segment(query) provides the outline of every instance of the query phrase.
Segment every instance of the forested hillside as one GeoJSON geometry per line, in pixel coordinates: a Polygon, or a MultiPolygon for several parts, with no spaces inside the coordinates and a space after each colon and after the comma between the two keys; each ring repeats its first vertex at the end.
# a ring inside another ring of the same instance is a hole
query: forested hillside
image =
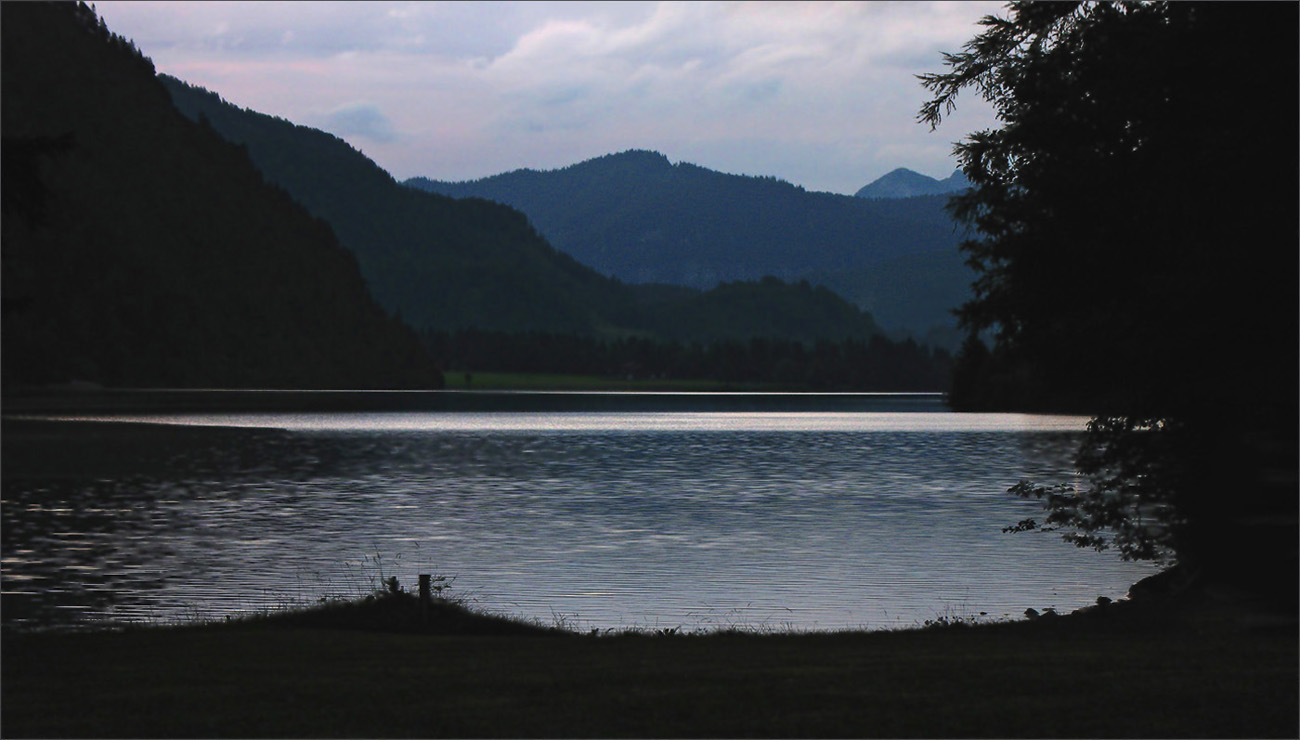
{"type": "Polygon", "coordinates": [[[960,235],[944,209],[946,194],[886,201],[808,191],[781,180],[725,174],[687,163],[674,164],[657,152],[630,151],[601,157],[553,171],[519,170],[469,182],[453,183],[414,178],[405,182],[413,187],[460,198],[486,198],[521,209],[553,246],[601,272],[631,283],[663,283],[709,288],[726,281],[754,280],[770,274],[788,281],[808,279],[843,293],[850,286],[854,302],[869,309],[884,326],[923,332],[936,315],[945,325],[956,325],[946,312],[967,298],[965,291],[954,293],[946,280],[905,283],[884,265],[922,255],[947,254],[960,269],[957,247],[960,235]],[[900,292],[924,305],[920,310],[895,310],[900,292]]]}
{"type": "Polygon", "coordinates": [[[645,324],[653,335],[677,340],[698,342],[734,338],[745,339],[754,334],[750,328],[757,324],[768,329],[762,336],[806,341],[856,339],[864,340],[881,332],[870,315],[823,287],[814,287],[805,282],[790,285],[771,276],[758,281],[739,281],[722,284],[713,289],[660,304],[646,315],[645,324]]]}
{"type": "Polygon", "coordinates": [[[953,351],[960,345],[961,337],[953,310],[970,297],[975,274],[959,251],[940,251],[903,255],[874,265],[834,272],[818,273],[809,276],[810,281],[826,287],[869,312],[887,328],[900,327],[907,329],[920,341],[953,351]]]}
{"type": "Polygon", "coordinates": [[[303,211],[284,191],[266,184],[243,150],[177,113],[151,65],[130,42],[112,34],[88,6],[71,3],[3,3],[3,369],[5,386],[82,380],[114,386],[335,387],[440,387],[441,375],[413,332],[389,316],[370,297],[353,256],[339,245],[327,224],[303,211]]]}
{"type": "Polygon", "coordinates": [[[162,75],[162,79],[181,112],[203,121],[246,150],[263,173],[337,230],[343,243],[357,253],[377,299],[422,331],[467,329],[513,332],[556,331],[607,337],[635,335],[695,341],[762,336],[805,341],[868,337],[879,331],[872,317],[832,293],[760,275],[707,291],[685,287],[630,285],[603,276],[551,247],[516,209],[479,198],[457,199],[404,187],[357,150],[330,134],[225,103],[217,94],[162,75]]]}
{"type": "MultiPolygon", "coordinates": [[[[842,356],[869,357],[868,363],[887,364],[931,391],[946,387],[948,355],[884,340],[871,315],[824,288],[767,277],[735,281],[706,290],[686,286],[629,284],[603,275],[551,247],[519,210],[481,198],[457,199],[405,187],[347,143],[327,133],[231,105],[212,92],[163,76],[162,80],[180,111],[245,149],[267,180],[281,187],[336,231],[342,244],[355,252],[377,301],[412,324],[425,338],[476,336],[473,370],[578,372],[583,363],[571,356],[542,356],[525,350],[536,336],[559,337],[551,346],[638,341],[678,347],[722,345],[759,339],[807,345],[830,342],[842,356]]],[[[865,390],[886,374],[848,371],[815,382],[865,390]]],[[[827,363],[792,351],[800,385],[827,363]]],[[[444,344],[431,343],[445,369],[464,369],[466,357],[439,351],[444,344]]],[[[710,367],[711,378],[727,373],[710,367]]]]}
{"type": "Polygon", "coordinates": [[[344,245],[354,252],[377,300],[419,329],[452,329],[473,327],[498,330],[557,330],[584,333],[621,331],[636,321],[622,288],[551,247],[517,210],[481,200],[461,201],[405,188],[360,152],[331,134],[228,104],[216,94],[164,75],[162,79],[179,110],[190,118],[207,120],[222,136],[246,148],[266,179],[284,188],[312,214],[329,222],[344,245]]]}

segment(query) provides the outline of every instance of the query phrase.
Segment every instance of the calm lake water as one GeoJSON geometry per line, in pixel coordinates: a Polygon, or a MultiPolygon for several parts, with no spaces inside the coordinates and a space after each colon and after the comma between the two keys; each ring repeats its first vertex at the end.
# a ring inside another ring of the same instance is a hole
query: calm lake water
{"type": "Polygon", "coordinates": [[[419,572],[455,577],[451,591],[484,609],[583,629],[624,627],[705,629],[735,626],[808,630],[906,627],[940,616],[1019,617],[1026,607],[1072,610],[1103,596],[1117,598],[1153,568],[1070,546],[1052,534],[1003,534],[1002,527],[1040,514],[1039,507],[1005,493],[1020,478],[1062,483],[1074,477],[1070,459],[1086,420],[1079,417],[949,413],[936,396],[844,395],[391,393],[362,394],[151,393],[7,409],[3,459],[3,619],[11,626],[69,626],[211,618],[363,593],[391,574],[412,587],[419,572]]]}

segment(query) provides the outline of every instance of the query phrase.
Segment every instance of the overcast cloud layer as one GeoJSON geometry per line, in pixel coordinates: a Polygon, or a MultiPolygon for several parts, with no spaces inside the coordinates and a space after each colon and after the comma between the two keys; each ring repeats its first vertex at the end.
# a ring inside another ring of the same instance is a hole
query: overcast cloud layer
{"type": "Polygon", "coordinates": [[[336,133],[400,179],[418,175],[445,180],[472,179],[523,167],[553,169],[612,152],[640,147],[724,172],[775,176],[813,190],[850,193],[897,166],[944,178],[953,170],[952,143],[970,131],[996,125],[987,104],[970,95],[936,133],[914,120],[925,95],[914,75],[942,70],[940,51],[954,51],[978,32],[977,18],[1001,12],[999,3],[973,3],[456,2],[98,2],[95,7],[113,31],[129,38],[164,72],[214,91],[232,103],[336,133]]]}

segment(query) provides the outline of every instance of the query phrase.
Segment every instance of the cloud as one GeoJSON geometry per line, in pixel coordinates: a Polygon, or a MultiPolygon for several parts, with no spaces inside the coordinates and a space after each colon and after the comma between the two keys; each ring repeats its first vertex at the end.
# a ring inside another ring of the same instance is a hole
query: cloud
{"type": "Polygon", "coordinates": [[[570,150],[576,145],[559,140],[561,135],[586,137],[588,157],[626,145],[657,148],[673,157],[728,171],[776,175],[816,189],[851,192],[898,165],[945,174],[952,169],[951,138],[927,135],[913,120],[925,95],[912,75],[928,69],[915,60],[940,61],[939,50],[956,48],[964,40],[941,22],[949,11],[941,8],[914,20],[908,7],[865,4],[666,5],[634,27],[605,28],[595,23],[566,22],[543,25],[522,38],[513,50],[494,61],[487,76],[508,93],[492,130],[508,141],[519,135],[549,134],[552,148],[570,150]],[[577,81],[587,93],[564,106],[551,104],[555,88],[577,81]],[[883,162],[877,154],[904,152],[916,158],[883,162]]]}
{"type": "Polygon", "coordinates": [[[381,112],[377,105],[366,103],[355,103],[338,108],[315,118],[317,127],[344,138],[356,136],[382,143],[389,143],[397,141],[399,136],[391,120],[381,112]]]}
{"type": "Polygon", "coordinates": [[[214,90],[239,105],[326,129],[349,140],[399,178],[417,175],[463,180],[519,167],[550,168],[628,148],[657,148],[675,161],[685,160],[725,171],[783,177],[812,189],[851,192],[898,165],[941,176],[952,170],[951,142],[994,121],[983,102],[967,98],[936,135],[914,121],[925,94],[914,75],[941,69],[940,51],[955,51],[978,31],[973,21],[1000,8],[996,3],[778,2],[471,2],[273,3],[169,2],[158,4],[101,0],[97,6],[113,30],[134,39],[160,70],[214,90]]]}

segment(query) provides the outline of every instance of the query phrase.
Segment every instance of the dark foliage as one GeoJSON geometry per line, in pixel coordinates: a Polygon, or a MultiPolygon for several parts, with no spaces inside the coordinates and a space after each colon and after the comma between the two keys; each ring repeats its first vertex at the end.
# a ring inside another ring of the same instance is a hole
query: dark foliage
{"type": "Polygon", "coordinates": [[[519,170],[469,182],[453,183],[414,178],[405,182],[413,187],[459,198],[485,198],[521,209],[555,247],[601,272],[629,283],[667,283],[707,289],[725,281],[752,281],[770,274],[786,280],[808,279],[826,285],[872,311],[892,328],[928,329],[932,323],[954,324],[950,312],[966,298],[965,282],[901,281],[887,262],[944,253],[953,256],[950,269],[966,273],[956,254],[959,233],[944,209],[946,194],[893,200],[872,200],[806,190],[775,178],[732,175],[685,163],[672,164],[661,153],[627,150],[552,171],[519,170]],[[893,308],[901,293],[922,306],[893,308]]]}
{"type": "Polygon", "coordinates": [[[684,341],[706,341],[722,339],[747,339],[752,336],[807,341],[823,339],[838,340],[853,337],[864,340],[880,332],[871,316],[823,287],[813,287],[808,282],[786,283],[770,276],[754,282],[739,281],[720,284],[713,289],[684,296],[672,301],[662,301],[646,314],[641,325],[657,336],[684,341]]]}
{"type": "Polygon", "coordinates": [[[241,150],[178,114],[154,74],[152,64],[131,43],[111,33],[88,6],[71,3],[4,3],[3,8],[3,372],[6,385],[88,380],[108,385],[267,387],[439,387],[442,379],[413,332],[384,313],[370,298],[352,255],[339,246],[327,224],[308,215],[281,190],[267,185],[241,150]]]}
{"type": "Polygon", "coordinates": [[[479,330],[425,332],[426,342],[444,370],[533,373],[577,374],[640,379],[713,380],[730,383],[771,383],[800,388],[887,391],[941,391],[949,384],[952,357],[945,351],[925,348],[910,340],[892,341],[880,334],[870,316],[824,288],[804,283],[788,284],[771,277],[759,281],[726,283],[706,292],[674,285],[627,286],[643,309],[645,333],[615,338],[552,332],[514,332],[479,330]]]}
{"type": "Polygon", "coordinates": [[[877,334],[869,339],[824,340],[806,343],[789,339],[720,339],[688,342],[635,337],[607,340],[563,334],[465,331],[426,333],[426,342],[442,367],[449,371],[527,372],[591,375],[635,379],[667,379],[708,380],[740,384],[773,384],[784,388],[814,390],[942,391],[948,383],[951,359],[945,351],[922,348],[912,341],[892,342],[877,334]]]}
{"type": "Polygon", "coordinates": [[[1096,414],[1078,461],[1093,483],[1086,491],[1023,485],[1016,492],[1047,499],[1053,523],[1080,529],[1079,545],[1116,546],[1125,557],[1167,559],[1229,572],[1247,562],[1294,570],[1296,509],[1298,188],[1297,5],[1288,3],[1012,3],[1007,19],[986,18],[983,32],[946,61],[951,71],[921,78],[934,94],[919,118],[936,126],[961,90],[974,87],[994,104],[1003,127],[974,134],[956,148],[964,170],[976,188],[954,200],[954,212],[978,231],[963,247],[979,277],[960,317],[970,332],[992,332],[993,351],[971,338],[958,360],[953,400],[969,407],[1073,407],[1096,414]],[[1259,527],[1288,520],[1290,527],[1259,527]]]}

